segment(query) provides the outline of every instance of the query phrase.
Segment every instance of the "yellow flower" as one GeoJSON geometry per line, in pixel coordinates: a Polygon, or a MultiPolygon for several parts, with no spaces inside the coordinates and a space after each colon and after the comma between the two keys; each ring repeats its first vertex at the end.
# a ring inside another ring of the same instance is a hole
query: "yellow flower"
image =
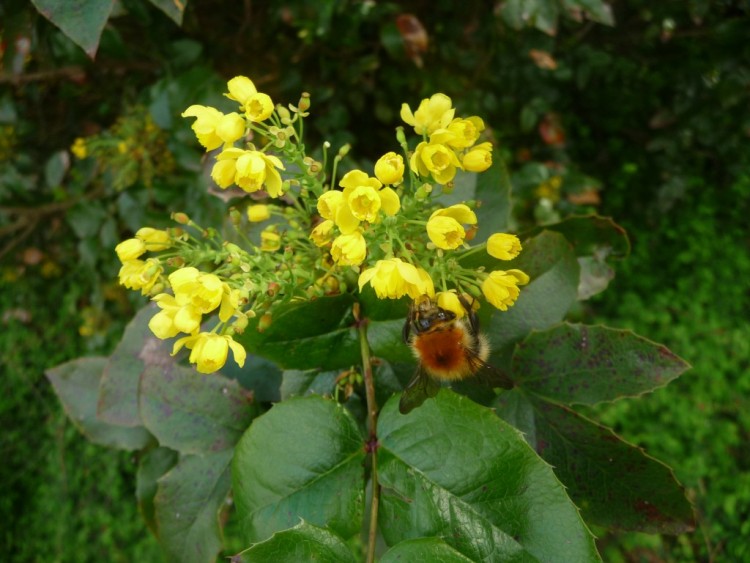
{"type": "Polygon", "coordinates": [[[354,216],[361,221],[376,222],[381,205],[381,200],[376,189],[366,185],[354,187],[348,194],[347,201],[349,208],[354,216]]]}
{"type": "Polygon", "coordinates": [[[436,298],[438,307],[442,308],[442,309],[453,312],[457,318],[463,317],[466,313],[466,312],[458,296],[455,291],[443,291],[437,293],[436,298]]]}
{"type": "Polygon", "coordinates": [[[359,170],[353,170],[344,175],[340,182],[340,186],[344,187],[343,200],[346,205],[341,206],[336,210],[335,222],[342,232],[348,234],[352,232],[358,227],[359,221],[378,222],[378,212],[382,209],[386,215],[394,215],[400,208],[400,200],[397,193],[391,188],[383,188],[381,182],[376,178],[370,177],[365,173],[359,170]]]}
{"type": "Polygon", "coordinates": [[[254,205],[250,205],[247,209],[247,217],[250,222],[261,222],[266,220],[270,218],[270,209],[268,205],[262,204],[256,204],[254,205]]]}
{"type": "Polygon", "coordinates": [[[429,238],[438,248],[450,250],[462,245],[466,234],[464,229],[460,223],[454,218],[445,216],[435,216],[428,221],[426,228],[429,238]]]}
{"type": "Polygon", "coordinates": [[[492,145],[488,142],[478,145],[467,152],[462,159],[462,167],[466,170],[472,172],[482,172],[488,169],[492,163],[492,145]]]}
{"type": "Polygon", "coordinates": [[[246,359],[246,351],[242,345],[234,341],[230,335],[221,335],[202,332],[197,334],[181,338],[175,342],[172,353],[173,356],[184,346],[191,350],[189,361],[195,365],[198,372],[208,374],[212,373],[222,368],[226,363],[229,349],[233,351],[234,358],[239,367],[243,367],[246,359]]]}
{"type": "Polygon", "coordinates": [[[430,219],[440,216],[450,217],[462,224],[476,224],[477,222],[476,214],[465,204],[456,204],[445,208],[439,209],[432,213],[430,219]]]}
{"type": "Polygon", "coordinates": [[[257,93],[249,99],[245,106],[245,114],[249,121],[254,122],[261,122],[269,118],[273,112],[274,106],[272,99],[266,93],[257,93]]]}
{"type": "Polygon", "coordinates": [[[408,295],[414,299],[424,295],[434,296],[434,286],[429,274],[425,271],[397,258],[378,260],[375,266],[366,270],[360,274],[358,281],[360,292],[368,282],[375,291],[378,298],[383,299],[387,298],[396,299],[408,295]]]}
{"type": "Polygon", "coordinates": [[[445,129],[436,130],[430,137],[431,143],[442,143],[454,148],[467,148],[474,144],[485,127],[482,118],[473,116],[465,119],[459,118],[454,119],[445,129]]]}
{"type": "Polygon", "coordinates": [[[334,239],[331,250],[331,255],[333,259],[338,265],[345,266],[349,265],[356,266],[362,263],[366,256],[366,243],[361,231],[356,231],[350,234],[343,234],[334,239]]]}
{"type": "Polygon", "coordinates": [[[522,248],[520,241],[517,236],[503,233],[497,233],[490,236],[487,242],[487,253],[494,257],[503,260],[510,260],[516,257],[521,252],[522,248]]]}
{"type": "Polygon", "coordinates": [[[145,261],[136,259],[124,262],[118,274],[119,278],[120,284],[131,290],[141,290],[142,295],[148,294],[155,284],[164,270],[158,259],[150,258],[145,261]]]}
{"type": "Polygon", "coordinates": [[[457,170],[461,165],[454,151],[444,144],[420,142],[410,160],[410,167],[421,176],[425,177],[431,175],[439,184],[445,184],[451,181],[455,176],[457,170]]]}
{"type": "Polygon", "coordinates": [[[227,86],[230,92],[223,94],[228,98],[239,103],[244,112],[244,107],[248,100],[258,92],[252,80],[244,76],[237,76],[228,81],[227,86]]]}
{"type": "Polygon", "coordinates": [[[227,159],[225,160],[217,160],[212,168],[211,176],[214,181],[220,188],[225,189],[231,186],[234,182],[236,171],[236,159],[227,159]]]}
{"type": "Polygon", "coordinates": [[[182,113],[182,117],[197,117],[192,127],[198,139],[199,143],[205,147],[207,151],[215,149],[225,144],[230,144],[241,138],[245,132],[245,122],[240,115],[236,113],[224,114],[212,107],[197,105],[192,105],[182,113]]]}
{"type": "Polygon", "coordinates": [[[271,197],[279,197],[282,193],[282,180],[277,169],[284,169],[282,162],[275,156],[256,151],[233,148],[228,148],[218,155],[216,163],[212,171],[212,178],[222,189],[231,185],[230,179],[246,192],[251,193],[259,190],[264,187],[271,197]]]}
{"type": "Polygon", "coordinates": [[[261,244],[260,249],[263,251],[272,252],[276,251],[280,248],[281,244],[281,239],[280,235],[272,231],[265,230],[261,232],[261,244]]]}
{"type": "Polygon", "coordinates": [[[325,246],[331,241],[334,224],[332,220],[327,219],[320,223],[313,229],[309,238],[311,239],[316,246],[321,247],[325,246]]]}
{"type": "Polygon", "coordinates": [[[160,230],[148,227],[143,227],[136,232],[135,237],[145,243],[147,250],[156,252],[170,248],[172,240],[170,234],[164,230],[160,230]]]}
{"type": "Polygon", "coordinates": [[[375,163],[374,170],[377,179],[384,184],[388,184],[395,185],[401,183],[405,169],[404,164],[403,157],[393,152],[389,152],[384,155],[375,163]]]}
{"type": "Polygon", "coordinates": [[[416,133],[420,135],[429,134],[437,129],[446,127],[453,118],[455,111],[452,107],[452,102],[449,97],[441,93],[436,93],[428,99],[422,100],[416,112],[412,113],[410,106],[406,103],[402,104],[400,115],[403,121],[413,126],[416,133]]]}
{"type": "Polygon", "coordinates": [[[161,310],[149,320],[148,326],[157,338],[163,339],[172,338],[182,331],[189,334],[199,330],[202,317],[201,313],[189,302],[186,302],[186,295],[182,295],[179,300],[173,296],[162,292],[153,298],[161,310]]]}
{"type": "Polygon", "coordinates": [[[499,309],[504,311],[514,304],[521,292],[517,286],[528,284],[529,278],[523,271],[513,269],[506,271],[492,271],[482,283],[481,289],[489,303],[499,309]]]}
{"type": "Polygon", "coordinates": [[[273,113],[274,105],[270,97],[266,94],[258,92],[253,82],[248,78],[244,76],[237,76],[230,80],[227,84],[230,93],[223,94],[228,98],[240,103],[240,108],[251,122],[260,122],[265,120],[273,113]]]}
{"type": "Polygon", "coordinates": [[[381,200],[381,210],[388,216],[392,216],[398,213],[401,206],[399,197],[395,190],[389,187],[384,187],[378,193],[381,200]]]}
{"type": "Polygon", "coordinates": [[[317,207],[318,213],[325,219],[334,220],[337,210],[343,203],[343,193],[337,190],[329,190],[324,193],[318,198],[317,207]]]}
{"type": "Polygon", "coordinates": [[[201,272],[192,267],[185,267],[177,270],[169,275],[168,279],[178,302],[183,303],[189,303],[201,313],[206,314],[216,309],[220,305],[226,283],[214,274],[201,272]]]}
{"type": "Polygon", "coordinates": [[[79,159],[83,159],[87,157],[88,153],[86,142],[84,138],[79,137],[75,139],[73,144],[70,149],[74,156],[79,159]]]}
{"type": "Polygon", "coordinates": [[[122,263],[136,259],[146,252],[146,243],[137,237],[120,242],[115,248],[115,252],[117,253],[118,257],[122,263]]]}

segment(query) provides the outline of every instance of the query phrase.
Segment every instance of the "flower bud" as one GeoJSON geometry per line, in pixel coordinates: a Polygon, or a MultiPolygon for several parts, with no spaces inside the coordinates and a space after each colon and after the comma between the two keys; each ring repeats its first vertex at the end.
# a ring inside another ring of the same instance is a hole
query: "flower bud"
{"type": "Polygon", "coordinates": [[[190,219],[187,214],[180,212],[174,212],[176,213],[172,213],[171,219],[180,224],[186,225],[190,223],[190,219]]]}
{"type": "Polygon", "coordinates": [[[302,112],[306,111],[311,107],[310,94],[307,92],[303,92],[300,99],[298,103],[298,109],[302,112]]]}
{"type": "Polygon", "coordinates": [[[261,222],[269,219],[271,214],[269,206],[264,204],[257,204],[251,205],[247,208],[247,217],[250,222],[261,222]]]}

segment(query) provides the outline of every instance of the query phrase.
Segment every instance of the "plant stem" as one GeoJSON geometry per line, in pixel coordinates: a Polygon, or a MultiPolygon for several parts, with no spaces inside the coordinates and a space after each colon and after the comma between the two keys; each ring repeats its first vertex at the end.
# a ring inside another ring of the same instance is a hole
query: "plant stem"
{"type": "Polygon", "coordinates": [[[367,319],[359,319],[358,328],[363,366],[363,375],[365,387],[368,416],[368,439],[366,445],[367,450],[371,455],[371,469],[372,495],[370,511],[370,524],[366,562],[371,563],[375,562],[375,550],[379,502],[379,488],[377,469],[377,408],[369,346],[366,335],[367,327],[367,319]]]}

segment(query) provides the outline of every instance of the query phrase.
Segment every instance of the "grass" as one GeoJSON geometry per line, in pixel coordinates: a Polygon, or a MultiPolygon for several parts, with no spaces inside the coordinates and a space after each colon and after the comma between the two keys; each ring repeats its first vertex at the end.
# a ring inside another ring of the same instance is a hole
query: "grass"
{"type": "Polygon", "coordinates": [[[5,491],[0,498],[0,519],[3,531],[0,550],[5,561],[56,561],[60,562],[113,561],[162,561],[158,545],[141,520],[135,501],[135,462],[131,454],[111,450],[90,444],[79,434],[65,415],[44,375],[44,369],[80,355],[105,352],[106,342],[97,349],[88,351],[77,330],[82,320],[77,308],[82,293],[91,289],[83,278],[45,279],[38,271],[28,270],[22,278],[14,282],[6,280],[0,293],[0,309],[4,315],[0,341],[4,391],[0,397],[0,419],[4,428],[0,438],[0,477],[5,491]]]}

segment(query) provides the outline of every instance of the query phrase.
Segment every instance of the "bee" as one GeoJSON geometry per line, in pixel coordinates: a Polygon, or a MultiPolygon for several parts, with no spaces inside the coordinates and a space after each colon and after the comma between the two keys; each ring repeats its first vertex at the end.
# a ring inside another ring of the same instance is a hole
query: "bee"
{"type": "Polygon", "coordinates": [[[427,296],[423,296],[412,302],[403,330],[403,341],[409,345],[418,361],[418,367],[414,376],[405,388],[400,401],[399,409],[402,414],[406,414],[423,403],[427,398],[435,396],[439,390],[443,381],[459,381],[475,375],[481,371],[487,375],[486,380],[494,385],[509,389],[514,385],[508,376],[487,363],[490,353],[490,346],[486,336],[479,331],[479,320],[473,308],[463,296],[458,297],[466,312],[465,316],[458,318],[454,312],[440,307],[427,296]]]}

